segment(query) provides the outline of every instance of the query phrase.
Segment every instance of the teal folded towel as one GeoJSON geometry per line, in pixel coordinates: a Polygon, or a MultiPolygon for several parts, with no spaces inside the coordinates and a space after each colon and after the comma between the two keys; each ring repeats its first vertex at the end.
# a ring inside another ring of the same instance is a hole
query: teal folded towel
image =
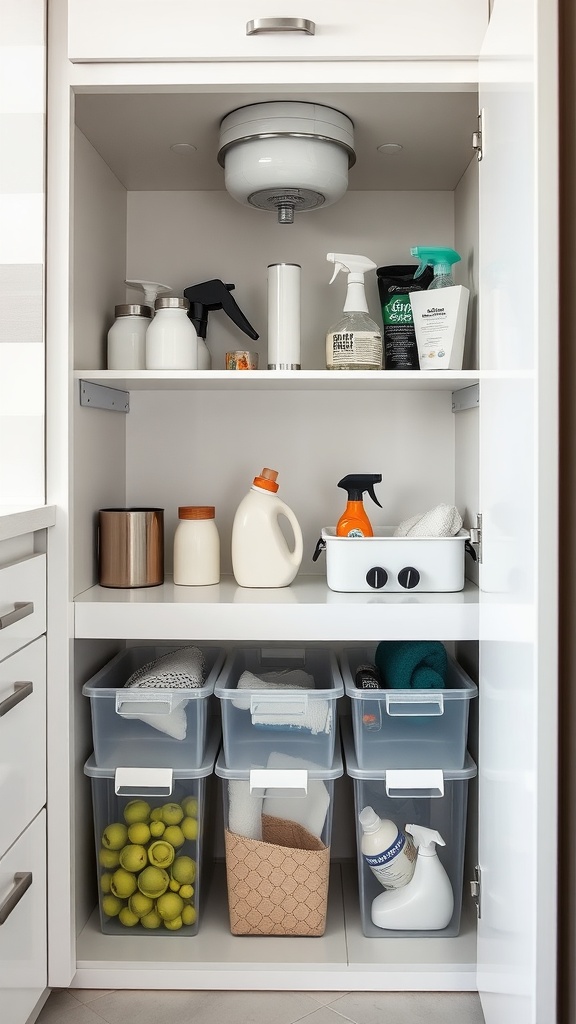
{"type": "Polygon", "coordinates": [[[447,674],[448,658],[443,644],[437,641],[383,641],[376,648],[375,663],[379,671],[385,687],[396,689],[444,689],[447,674]]]}

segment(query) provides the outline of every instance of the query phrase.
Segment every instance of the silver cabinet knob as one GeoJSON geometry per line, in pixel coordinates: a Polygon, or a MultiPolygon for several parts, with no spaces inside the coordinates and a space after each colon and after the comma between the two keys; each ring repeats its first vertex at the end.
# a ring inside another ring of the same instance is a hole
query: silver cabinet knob
{"type": "Polygon", "coordinates": [[[263,18],[249,21],[246,25],[246,35],[250,36],[259,34],[281,32],[300,32],[310,35],[315,35],[315,23],[309,20],[300,18],[263,18]]]}

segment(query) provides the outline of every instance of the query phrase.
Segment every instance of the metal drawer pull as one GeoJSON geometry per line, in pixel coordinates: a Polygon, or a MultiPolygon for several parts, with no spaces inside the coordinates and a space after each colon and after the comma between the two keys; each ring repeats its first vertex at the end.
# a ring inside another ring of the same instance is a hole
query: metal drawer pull
{"type": "Polygon", "coordinates": [[[280,32],[302,32],[309,35],[315,35],[315,23],[309,20],[300,18],[263,18],[249,21],[246,25],[246,35],[250,36],[258,34],[280,32]]]}
{"type": "Polygon", "coordinates": [[[0,629],[5,628],[22,619],[34,613],[34,606],[33,602],[15,602],[14,610],[0,617],[0,629]]]}
{"type": "Polygon", "coordinates": [[[12,912],[21,900],[33,881],[33,876],[31,872],[23,872],[14,874],[14,887],[0,906],[0,926],[4,924],[12,912]]]}
{"type": "Polygon", "coordinates": [[[7,714],[11,710],[23,701],[27,697],[33,693],[33,683],[30,681],[23,681],[14,683],[14,692],[0,703],[0,718],[7,714]]]}

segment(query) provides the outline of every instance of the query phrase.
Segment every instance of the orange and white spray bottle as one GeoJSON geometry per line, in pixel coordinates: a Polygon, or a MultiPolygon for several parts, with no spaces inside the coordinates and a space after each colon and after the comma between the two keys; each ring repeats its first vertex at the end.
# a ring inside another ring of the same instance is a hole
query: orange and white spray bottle
{"type": "Polygon", "coordinates": [[[372,526],[363,505],[363,495],[366,491],[379,507],[382,507],[374,492],[374,484],[382,482],[382,474],[350,474],[340,480],[337,485],[347,491],[348,497],[346,509],[338,521],[336,531],[337,537],[373,537],[373,531],[372,526]]]}

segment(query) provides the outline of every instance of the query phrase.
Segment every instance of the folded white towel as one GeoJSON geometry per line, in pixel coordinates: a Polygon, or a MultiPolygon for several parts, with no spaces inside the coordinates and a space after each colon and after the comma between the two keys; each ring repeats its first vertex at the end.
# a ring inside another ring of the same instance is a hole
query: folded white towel
{"type": "Polygon", "coordinates": [[[456,507],[445,504],[440,504],[423,514],[419,514],[401,522],[394,532],[394,537],[448,537],[454,536],[461,530],[463,521],[456,507]]]}
{"type": "MultiPolygon", "coordinates": [[[[304,711],[294,709],[294,703],[289,701],[283,702],[271,701],[268,707],[252,712],[252,723],[257,726],[305,729],[315,735],[321,733],[330,733],[332,725],[332,702],[321,698],[313,699],[308,700],[304,711]]],[[[272,691],[283,690],[314,689],[314,677],[299,668],[295,670],[282,670],[264,673],[258,676],[248,671],[242,673],[237,684],[237,689],[255,691],[268,690],[272,691]]],[[[251,710],[251,694],[232,697],[232,705],[241,710],[251,710]]]]}
{"type": "MultiPolygon", "coordinates": [[[[194,689],[202,686],[205,678],[205,658],[199,648],[191,646],[168,653],[136,670],[126,682],[125,688],[184,690],[194,689]]],[[[129,702],[129,711],[118,711],[122,717],[135,718],[174,739],[181,741],[186,738],[187,730],[186,708],[188,700],[182,699],[167,713],[145,713],[146,704],[154,701],[153,695],[143,695],[141,701],[129,702]]]]}
{"type": "MultiPolygon", "coordinates": [[[[262,813],[296,822],[300,824],[317,837],[321,837],[330,803],[329,792],[323,780],[309,780],[305,798],[290,796],[290,791],[268,790],[263,802],[262,813]]],[[[310,766],[303,760],[279,753],[273,752],[268,759],[267,767],[271,769],[305,769],[310,766]]]]}
{"type": "Polygon", "coordinates": [[[228,818],[228,826],[230,831],[242,836],[256,840],[262,840],[262,812],[263,798],[250,794],[250,783],[245,780],[228,780],[228,797],[229,801],[228,818]]]}

